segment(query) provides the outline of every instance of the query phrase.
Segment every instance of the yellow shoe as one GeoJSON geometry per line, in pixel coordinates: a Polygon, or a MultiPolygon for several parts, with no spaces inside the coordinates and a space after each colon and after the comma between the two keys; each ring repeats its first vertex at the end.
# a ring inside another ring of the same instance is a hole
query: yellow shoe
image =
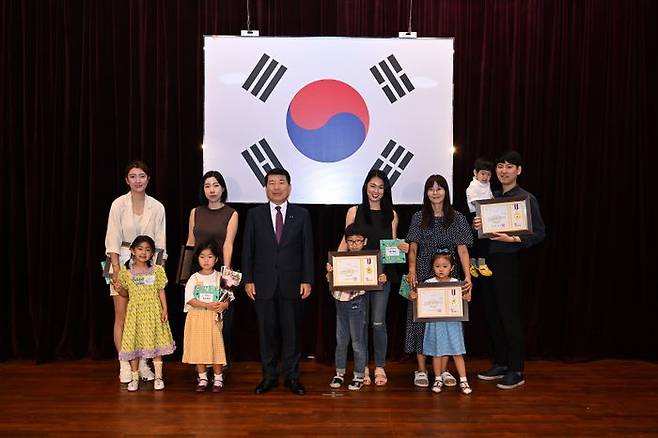
{"type": "Polygon", "coordinates": [[[478,277],[479,275],[477,268],[476,269],[475,265],[471,264],[470,267],[470,272],[472,277],[478,277]]]}
{"type": "Polygon", "coordinates": [[[493,275],[493,272],[490,270],[486,264],[482,264],[480,265],[479,265],[477,269],[478,269],[479,273],[486,277],[489,277],[493,275]]]}

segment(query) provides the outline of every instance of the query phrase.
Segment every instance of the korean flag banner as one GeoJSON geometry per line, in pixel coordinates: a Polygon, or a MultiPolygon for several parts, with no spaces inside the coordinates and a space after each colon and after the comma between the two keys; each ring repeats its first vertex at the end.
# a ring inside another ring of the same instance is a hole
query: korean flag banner
{"type": "Polygon", "coordinates": [[[264,202],[263,177],[273,167],[283,167],[290,172],[292,179],[291,202],[311,204],[355,204],[361,202],[361,188],[366,175],[373,167],[387,174],[393,189],[393,201],[397,204],[413,204],[422,202],[424,182],[430,174],[440,174],[452,183],[453,39],[442,39],[290,38],[205,36],[205,95],[203,161],[204,171],[217,170],[224,174],[232,202],[264,202]]]}

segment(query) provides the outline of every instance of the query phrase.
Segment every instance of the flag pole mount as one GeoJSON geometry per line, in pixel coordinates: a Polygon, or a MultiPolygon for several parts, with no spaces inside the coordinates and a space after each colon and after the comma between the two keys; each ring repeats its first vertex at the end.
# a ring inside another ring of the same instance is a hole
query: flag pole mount
{"type": "Polygon", "coordinates": [[[259,31],[257,30],[241,30],[241,36],[244,37],[258,37],[259,35],[259,31]]]}
{"type": "Polygon", "coordinates": [[[399,38],[412,39],[418,38],[417,37],[417,32],[413,31],[408,31],[404,32],[399,32],[399,38]]]}

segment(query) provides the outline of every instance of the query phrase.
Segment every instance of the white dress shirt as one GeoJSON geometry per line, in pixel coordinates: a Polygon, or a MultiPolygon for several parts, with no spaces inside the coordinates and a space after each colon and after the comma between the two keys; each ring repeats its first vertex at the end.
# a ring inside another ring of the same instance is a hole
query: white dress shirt
{"type": "MultiPolygon", "coordinates": [[[[276,235],[276,217],[277,211],[276,209],[277,205],[270,201],[269,203],[272,222],[274,232],[275,232],[276,235]]],[[[281,208],[281,213],[283,218],[283,222],[285,225],[287,207],[288,205],[288,201],[285,201],[283,204],[279,205],[281,208]]]]}

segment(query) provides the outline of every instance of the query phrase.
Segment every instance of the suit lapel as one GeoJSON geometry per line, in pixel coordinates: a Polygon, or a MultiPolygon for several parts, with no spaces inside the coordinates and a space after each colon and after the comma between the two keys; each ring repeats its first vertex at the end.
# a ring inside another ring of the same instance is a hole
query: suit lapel
{"type": "Polygon", "coordinates": [[[277,245],[275,232],[274,231],[274,225],[272,219],[271,211],[269,201],[265,206],[264,212],[265,216],[264,220],[266,228],[269,230],[268,235],[270,235],[273,243],[275,245],[277,245]]]}

